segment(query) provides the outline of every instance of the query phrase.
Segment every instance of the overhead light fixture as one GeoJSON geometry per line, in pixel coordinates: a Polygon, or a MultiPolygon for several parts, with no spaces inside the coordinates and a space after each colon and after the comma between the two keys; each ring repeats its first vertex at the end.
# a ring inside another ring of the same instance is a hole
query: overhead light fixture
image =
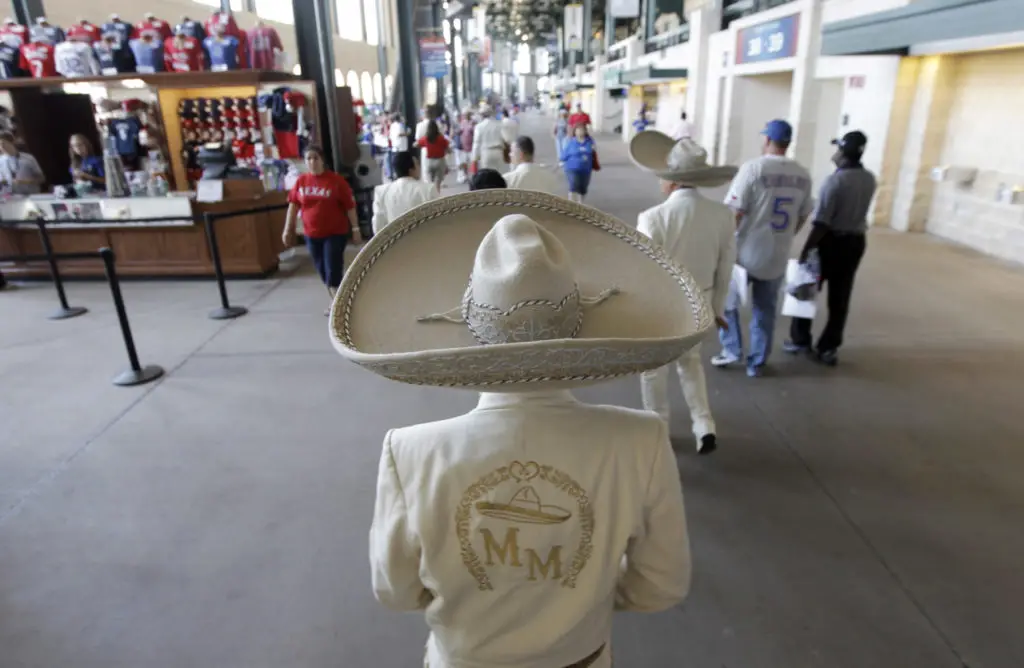
{"type": "Polygon", "coordinates": [[[122,81],[122,84],[125,88],[136,89],[146,88],[147,86],[146,82],[141,79],[126,79],[122,81]]]}

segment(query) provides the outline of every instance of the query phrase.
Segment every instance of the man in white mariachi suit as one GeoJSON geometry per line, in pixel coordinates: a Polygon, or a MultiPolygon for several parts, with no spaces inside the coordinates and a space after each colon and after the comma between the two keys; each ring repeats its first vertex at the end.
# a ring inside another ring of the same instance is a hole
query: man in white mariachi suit
{"type": "Polygon", "coordinates": [[[552,195],[527,191],[481,190],[429,202],[383,230],[354,261],[333,304],[331,339],[341,355],[385,377],[422,385],[480,390],[479,405],[466,416],[392,430],[385,436],[369,543],[374,593],[383,604],[395,610],[423,611],[430,630],[425,665],[431,667],[611,667],[611,625],[613,610],[657,612],[678,604],[688,593],[691,565],[680,480],[664,422],[648,412],[579,403],[568,389],[658,367],[676,359],[711,329],[713,321],[695,282],[650,241],[613,217],[552,195]]]}
{"type": "Polygon", "coordinates": [[[505,157],[505,149],[506,145],[501,121],[496,120],[493,116],[493,109],[487,105],[482,105],[480,109],[481,121],[474,129],[474,134],[472,150],[472,162],[476,163],[478,169],[494,169],[500,172],[504,171],[507,165],[505,157]]]}
{"type": "MultiPolygon", "coordinates": [[[[702,196],[697,187],[716,187],[729,182],[738,170],[733,166],[708,166],[706,151],[690,138],[677,140],[663,133],[651,130],[639,133],[631,140],[629,154],[635,165],[659,178],[662,191],[667,197],[666,201],[639,214],[637,229],[664,248],[674,261],[691,273],[711,306],[719,326],[725,326],[724,310],[736,256],[735,226],[733,213],[725,205],[702,196]]],[[[708,454],[717,448],[716,428],[709,404],[699,344],[686,352],[675,364],[690,413],[698,454],[708,454]]],[[[669,367],[642,373],[641,386],[644,407],[656,413],[668,424],[670,415],[667,387],[669,367]]]]}

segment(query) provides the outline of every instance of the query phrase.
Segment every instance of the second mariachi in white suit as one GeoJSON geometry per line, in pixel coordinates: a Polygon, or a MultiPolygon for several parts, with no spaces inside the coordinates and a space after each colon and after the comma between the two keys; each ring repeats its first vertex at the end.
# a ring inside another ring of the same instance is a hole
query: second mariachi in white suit
{"type": "Polygon", "coordinates": [[[614,218],[555,196],[525,191],[487,190],[449,197],[423,205],[387,226],[356,258],[335,300],[331,326],[334,345],[345,357],[391,379],[423,385],[479,390],[478,407],[463,416],[389,431],[383,444],[370,542],[373,589],[378,600],[396,610],[423,611],[430,631],[424,664],[430,668],[606,668],[611,666],[611,624],[614,610],[661,611],[680,603],[688,593],[690,556],[678,470],[664,422],[648,412],[577,402],[568,389],[662,366],[680,356],[713,325],[697,284],[655,245],[614,218]]]}

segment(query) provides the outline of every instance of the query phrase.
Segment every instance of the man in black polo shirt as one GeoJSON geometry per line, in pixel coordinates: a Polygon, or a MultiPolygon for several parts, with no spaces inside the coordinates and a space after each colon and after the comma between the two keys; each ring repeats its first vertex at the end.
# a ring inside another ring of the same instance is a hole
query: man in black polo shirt
{"type": "MultiPolygon", "coordinates": [[[[802,263],[813,248],[818,250],[821,266],[821,281],[828,283],[828,320],[814,351],[816,359],[830,367],[838,364],[838,350],[842,342],[855,275],[866,248],[867,215],[876,187],[876,177],[862,166],[861,159],[868,139],[861,131],[853,131],[832,142],[838,149],[832,159],[838,168],[822,184],[817,205],[812,217],[813,226],[800,257],[802,263]]],[[[790,338],[783,347],[789,353],[810,352],[812,344],[812,319],[792,318],[790,338]]]]}

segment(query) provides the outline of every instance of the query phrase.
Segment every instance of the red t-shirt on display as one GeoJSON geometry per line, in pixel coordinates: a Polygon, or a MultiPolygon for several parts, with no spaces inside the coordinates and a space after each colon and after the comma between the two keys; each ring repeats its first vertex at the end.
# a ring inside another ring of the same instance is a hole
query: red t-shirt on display
{"type": "Polygon", "coordinates": [[[25,26],[18,24],[4,24],[0,29],[0,36],[4,36],[6,42],[12,42],[17,41],[16,46],[19,47],[29,41],[29,29],[25,26]]]}
{"type": "Polygon", "coordinates": [[[138,38],[147,33],[151,34],[154,39],[162,42],[172,36],[173,32],[168,22],[155,18],[151,20],[146,19],[135,24],[134,29],[134,36],[138,38]]]}
{"type": "Polygon", "coordinates": [[[283,51],[283,46],[277,31],[272,27],[263,25],[255,27],[248,32],[249,66],[254,69],[269,70],[275,69],[275,49],[283,51]]]}
{"type": "Polygon", "coordinates": [[[325,171],[318,175],[307,173],[300,175],[289,194],[289,203],[298,205],[302,219],[304,236],[312,238],[322,238],[334,235],[344,235],[349,233],[350,225],[347,212],[356,207],[351,188],[343,177],[333,171],[325,171]]]}
{"type": "Polygon", "coordinates": [[[428,159],[439,159],[445,157],[449,144],[448,140],[440,134],[434,142],[429,142],[426,137],[421,137],[417,143],[420,148],[426,148],[426,154],[428,159]]]}
{"type": "Polygon", "coordinates": [[[164,54],[165,70],[172,72],[192,72],[204,70],[204,52],[196,39],[189,37],[182,38],[180,48],[178,44],[178,37],[170,37],[164,43],[164,54]]]}
{"type": "Polygon", "coordinates": [[[54,52],[54,47],[48,43],[34,42],[21,46],[20,67],[31,74],[32,78],[51,77],[59,76],[55,67],[54,52]]]}
{"type": "Polygon", "coordinates": [[[96,42],[100,41],[102,36],[101,31],[98,27],[90,23],[77,23],[68,28],[66,35],[68,41],[81,41],[92,45],[96,42]]]}

